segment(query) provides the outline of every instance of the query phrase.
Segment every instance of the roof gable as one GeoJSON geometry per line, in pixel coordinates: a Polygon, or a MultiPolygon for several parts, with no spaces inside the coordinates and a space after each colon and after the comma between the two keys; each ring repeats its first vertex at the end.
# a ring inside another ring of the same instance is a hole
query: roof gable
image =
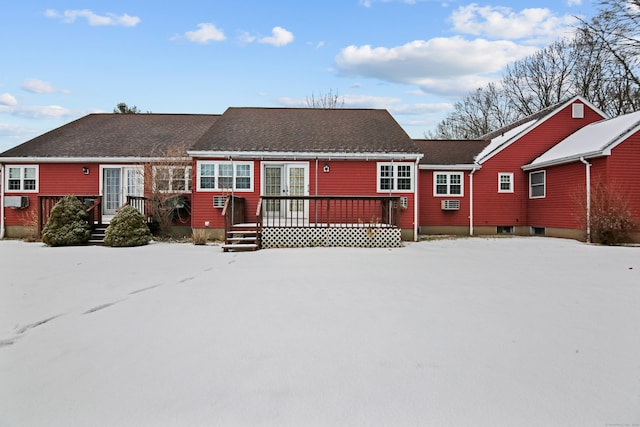
{"type": "Polygon", "coordinates": [[[580,129],[557,144],[524,168],[529,169],[570,162],[578,160],[584,157],[595,157],[609,154],[614,147],[635,133],[640,131],[640,111],[593,123],[580,129]]]}
{"type": "Polygon", "coordinates": [[[161,157],[173,149],[179,149],[182,153],[175,153],[187,156],[186,149],[195,143],[202,134],[216,122],[220,115],[158,114],[90,114],[35,138],[2,153],[0,157],[80,158],[147,157],[161,157]]]}
{"type": "Polygon", "coordinates": [[[566,108],[577,102],[580,102],[604,118],[609,118],[606,114],[596,107],[586,99],[580,96],[575,96],[569,100],[546,108],[534,114],[495,131],[482,136],[481,139],[491,139],[490,144],[482,151],[478,157],[478,163],[483,163],[539,126],[566,108]]]}
{"type": "Polygon", "coordinates": [[[189,152],[198,154],[215,153],[305,153],[311,154],[334,153],[358,154],[363,153],[399,153],[411,154],[415,157],[419,152],[413,141],[386,110],[364,109],[273,108],[237,108],[233,107],[226,110],[217,122],[203,135],[189,152]]]}

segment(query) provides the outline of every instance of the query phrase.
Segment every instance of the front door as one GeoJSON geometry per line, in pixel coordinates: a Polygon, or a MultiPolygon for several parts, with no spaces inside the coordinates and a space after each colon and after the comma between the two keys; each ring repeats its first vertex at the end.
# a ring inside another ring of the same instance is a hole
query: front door
{"type": "Polygon", "coordinates": [[[103,168],[102,178],[103,215],[110,216],[115,215],[116,211],[126,203],[126,196],[143,196],[143,184],[142,169],[138,167],[130,167],[112,166],[103,168]]]}
{"type": "MultiPolygon", "coordinates": [[[[287,163],[283,164],[264,164],[263,194],[267,196],[304,196],[308,195],[308,164],[302,163],[287,163]]],[[[294,218],[299,221],[307,218],[308,201],[300,200],[287,200],[283,201],[273,200],[268,200],[266,204],[266,209],[267,217],[272,218],[294,218]]]]}

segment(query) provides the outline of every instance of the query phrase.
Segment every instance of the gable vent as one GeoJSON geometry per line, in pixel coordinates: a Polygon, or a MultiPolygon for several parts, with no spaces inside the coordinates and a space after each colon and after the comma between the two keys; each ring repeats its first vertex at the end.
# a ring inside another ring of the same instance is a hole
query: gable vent
{"type": "Polygon", "coordinates": [[[441,209],[444,210],[459,210],[460,208],[460,200],[442,200],[441,203],[441,209]]]}

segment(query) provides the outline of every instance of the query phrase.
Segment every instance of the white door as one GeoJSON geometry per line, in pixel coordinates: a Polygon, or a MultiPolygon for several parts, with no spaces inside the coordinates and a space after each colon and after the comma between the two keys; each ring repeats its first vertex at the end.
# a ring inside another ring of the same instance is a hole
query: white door
{"type": "MultiPolygon", "coordinates": [[[[263,195],[270,196],[304,196],[308,195],[308,164],[300,163],[288,163],[286,164],[265,164],[263,178],[263,195]]],[[[265,207],[268,218],[294,218],[298,221],[308,218],[308,201],[300,200],[288,200],[284,201],[268,200],[265,207]]]]}
{"type": "Polygon", "coordinates": [[[126,203],[126,196],[143,196],[143,182],[142,169],[139,167],[132,167],[110,166],[103,168],[102,182],[103,210],[103,215],[115,215],[116,211],[126,203]]]}

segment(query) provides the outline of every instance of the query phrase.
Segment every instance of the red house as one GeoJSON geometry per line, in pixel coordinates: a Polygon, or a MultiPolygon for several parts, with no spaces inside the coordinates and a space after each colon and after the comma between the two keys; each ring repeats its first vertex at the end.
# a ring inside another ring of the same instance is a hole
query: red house
{"type": "Polygon", "coordinates": [[[42,226],[52,203],[65,194],[79,195],[94,211],[96,223],[106,223],[124,203],[132,203],[149,218],[158,210],[147,203],[152,193],[159,191],[182,196],[190,209],[187,228],[200,231],[240,248],[244,242],[256,245],[256,230],[244,230],[249,223],[260,229],[264,246],[355,245],[398,245],[401,237],[417,240],[417,164],[422,155],[413,142],[386,110],[349,110],[270,108],[230,108],[222,115],[95,114],[87,116],[0,154],[4,181],[2,188],[2,234],[11,237],[18,237],[42,226]]]}
{"type": "Polygon", "coordinates": [[[640,241],[640,179],[640,111],[591,124],[572,134],[522,168],[528,176],[529,188],[528,214],[530,225],[545,231],[547,235],[591,240],[591,223],[592,209],[605,204],[608,209],[614,208],[622,203],[630,212],[637,226],[631,237],[635,241],[640,241]]]}
{"type": "Polygon", "coordinates": [[[164,207],[171,211],[170,226],[186,235],[194,232],[225,241],[225,249],[292,246],[395,246],[403,240],[417,240],[420,234],[533,234],[584,239],[588,234],[586,201],[577,202],[593,195],[596,184],[616,185],[629,202],[633,217],[640,220],[640,160],[638,112],[610,120],[583,97],[576,97],[472,141],[412,140],[385,109],[230,108],[221,115],[130,114],[91,114],[0,154],[0,171],[2,175],[0,236],[19,237],[41,229],[55,200],[67,194],[78,195],[92,212],[94,227],[107,222],[125,202],[136,206],[151,222],[164,207]]]}
{"type": "Polygon", "coordinates": [[[482,141],[451,142],[433,141],[416,141],[425,154],[420,166],[420,179],[421,197],[420,224],[422,232],[429,234],[511,234],[528,235],[541,232],[538,224],[532,224],[529,217],[529,187],[528,174],[521,169],[566,137],[582,127],[606,117],[602,112],[582,97],[576,97],[568,101],[548,108],[501,129],[481,137],[482,141]]]}

